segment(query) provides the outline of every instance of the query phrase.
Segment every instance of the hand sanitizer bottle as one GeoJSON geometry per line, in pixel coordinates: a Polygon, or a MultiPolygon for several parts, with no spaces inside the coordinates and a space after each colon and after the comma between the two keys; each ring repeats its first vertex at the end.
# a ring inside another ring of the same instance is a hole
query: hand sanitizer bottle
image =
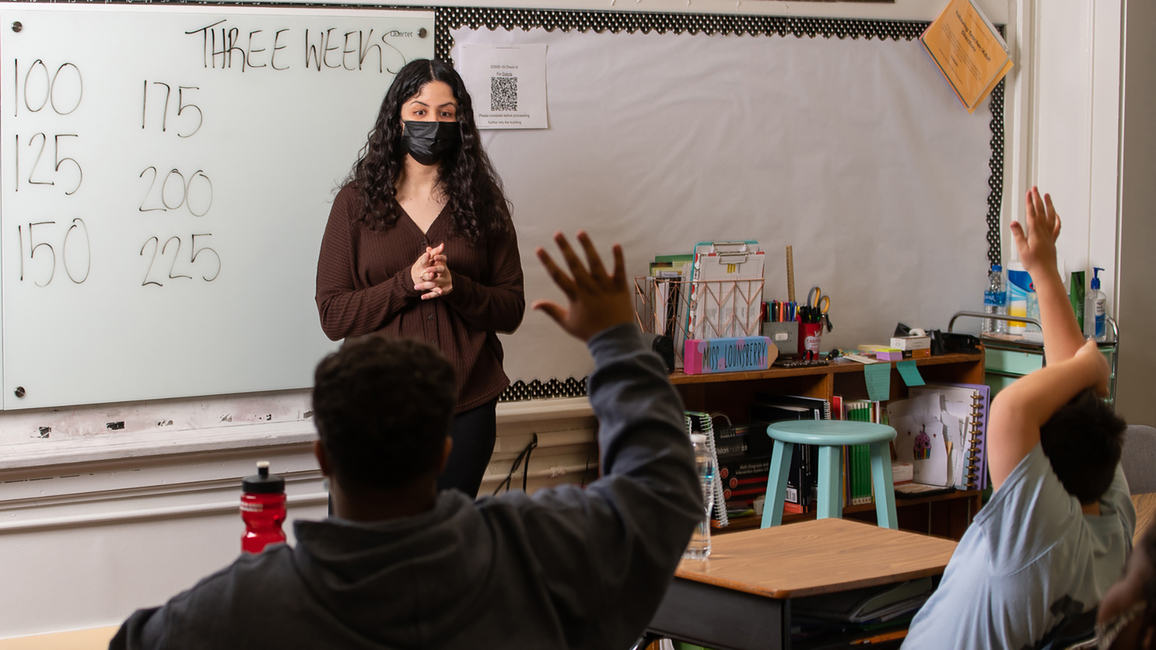
{"type": "Polygon", "coordinates": [[[1106,339],[1106,324],[1105,320],[1106,310],[1106,296],[1100,289],[1101,284],[1097,274],[1104,269],[1100,267],[1093,267],[1094,273],[1091,283],[1091,289],[1086,297],[1084,315],[1084,334],[1086,338],[1095,338],[1098,342],[1106,339]]]}

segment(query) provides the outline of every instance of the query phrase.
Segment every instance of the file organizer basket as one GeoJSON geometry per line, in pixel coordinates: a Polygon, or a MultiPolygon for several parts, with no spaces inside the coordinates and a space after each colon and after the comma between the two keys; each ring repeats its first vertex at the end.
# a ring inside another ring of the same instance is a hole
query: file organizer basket
{"type": "Polygon", "coordinates": [[[635,305],[638,324],[643,332],[668,336],[673,340],[677,366],[682,367],[684,344],[687,339],[706,339],[757,336],[761,335],[761,307],[764,279],[736,280],[687,280],[657,277],[635,277],[635,305]]]}

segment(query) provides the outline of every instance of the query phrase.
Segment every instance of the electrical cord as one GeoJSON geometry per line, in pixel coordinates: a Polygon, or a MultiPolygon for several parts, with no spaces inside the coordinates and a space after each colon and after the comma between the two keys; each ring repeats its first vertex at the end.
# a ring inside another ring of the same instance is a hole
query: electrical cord
{"type": "Polygon", "coordinates": [[[525,491],[530,454],[538,444],[537,435],[533,433],[533,439],[518,455],[515,459],[507,476],[494,490],[493,496],[497,496],[504,485],[508,493],[511,486],[512,478],[525,459],[526,467],[523,473],[523,488],[525,491]]]}

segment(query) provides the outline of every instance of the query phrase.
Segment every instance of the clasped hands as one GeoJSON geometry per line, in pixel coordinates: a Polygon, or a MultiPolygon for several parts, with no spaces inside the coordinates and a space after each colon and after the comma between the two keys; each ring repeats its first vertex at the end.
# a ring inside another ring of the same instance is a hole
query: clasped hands
{"type": "Polygon", "coordinates": [[[449,271],[443,243],[435,247],[427,247],[411,267],[411,278],[414,283],[414,290],[423,292],[420,299],[425,300],[449,294],[452,290],[452,275],[449,271]]]}

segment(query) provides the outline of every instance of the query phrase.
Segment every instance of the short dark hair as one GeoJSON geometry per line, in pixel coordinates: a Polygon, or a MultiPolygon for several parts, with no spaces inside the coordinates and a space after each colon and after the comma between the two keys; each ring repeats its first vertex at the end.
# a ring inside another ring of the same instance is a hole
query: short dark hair
{"type": "Polygon", "coordinates": [[[389,489],[403,485],[432,468],[445,442],[454,410],[456,388],[454,369],[435,347],[419,341],[374,335],[351,341],[321,361],[316,369],[313,395],[314,419],[333,473],[345,488],[389,489]]]}
{"type": "Polygon", "coordinates": [[[1042,448],[1064,488],[1084,505],[1095,503],[1101,498],[1111,484],[1120,460],[1126,423],[1114,413],[1111,407],[1091,390],[1087,388],[1062,407],[1041,427],[1040,434],[1042,448]]]}

